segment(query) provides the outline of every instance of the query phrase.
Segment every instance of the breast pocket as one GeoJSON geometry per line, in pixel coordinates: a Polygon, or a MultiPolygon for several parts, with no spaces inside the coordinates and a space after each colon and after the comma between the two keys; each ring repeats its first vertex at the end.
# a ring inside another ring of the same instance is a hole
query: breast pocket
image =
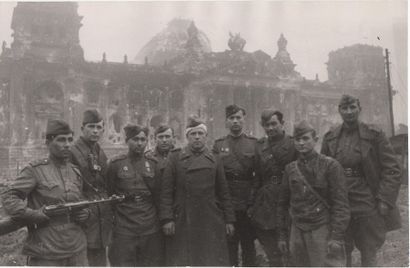
{"type": "Polygon", "coordinates": [[[131,172],[119,172],[117,175],[118,179],[116,184],[118,189],[128,192],[133,189],[134,189],[137,183],[135,179],[135,173],[131,172]]]}

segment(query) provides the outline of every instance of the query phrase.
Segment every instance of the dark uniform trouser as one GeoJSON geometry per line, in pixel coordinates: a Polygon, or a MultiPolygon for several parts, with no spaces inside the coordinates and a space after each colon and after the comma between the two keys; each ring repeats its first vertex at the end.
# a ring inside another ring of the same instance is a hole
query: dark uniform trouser
{"type": "Polygon", "coordinates": [[[87,254],[89,266],[94,267],[103,267],[107,266],[107,264],[106,257],[107,259],[106,253],[106,249],[104,248],[87,248],[87,254]]]}
{"type": "Polygon", "coordinates": [[[325,263],[327,252],[327,245],[329,234],[329,228],[326,224],[322,226],[317,229],[309,231],[304,231],[292,224],[289,244],[292,262],[292,265],[300,267],[308,266],[313,267],[319,267],[328,266],[325,263]]]}
{"type": "Polygon", "coordinates": [[[112,266],[125,266],[129,267],[138,266],[164,266],[164,240],[161,232],[158,231],[152,234],[139,236],[133,236],[117,234],[114,233],[112,243],[109,250],[109,259],[112,266]]]}
{"type": "Polygon", "coordinates": [[[254,227],[253,227],[249,218],[247,215],[246,211],[235,211],[236,221],[234,224],[235,230],[233,237],[228,237],[228,243],[230,263],[231,266],[239,266],[238,258],[238,254],[239,242],[242,250],[242,266],[255,266],[256,253],[254,241],[255,239],[254,227]]]}
{"type": "Polygon", "coordinates": [[[27,261],[27,265],[30,266],[81,266],[83,267],[88,266],[87,256],[87,252],[88,251],[84,250],[82,251],[77,253],[70,257],[56,260],[51,260],[35,257],[28,257],[27,261]]]}
{"type": "Polygon", "coordinates": [[[366,267],[371,266],[377,266],[376,259],[377,250],[382,246],[385,240],[386,230],[385,223],[383,217],[376,213],[374,215],[362,217],[352,217],[346,232],[346,236],[345,240],[347,257],[347,266],[351,268],[351,254],[355,245],[361,254],[361,265],[366,267]]]}
{"type": "Polygon", "coordinates": [[[257,238],[262,245],[265,252],[269,261],[269,266],[276,267],[282,267],[283,265],[282,259],[282,255],[278,247],[279,234],[278,233],[277,229],[264,230],[256,227],[255,229],[257,238]]]}

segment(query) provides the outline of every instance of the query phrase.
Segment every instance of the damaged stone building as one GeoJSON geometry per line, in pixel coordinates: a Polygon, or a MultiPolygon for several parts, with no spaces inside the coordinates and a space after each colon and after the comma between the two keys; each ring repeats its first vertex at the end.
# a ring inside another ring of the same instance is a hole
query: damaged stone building
{"type": "Polygon", "coordinates": [[[184,128],[188,115],[197,114],[208,123],[210,140],[226,133],[224,111],[226,105],[234,103],[242,105],[247,111],[246,131],[258,137],[264,136],[259,123],[261,111],[266,108],[279,109],[285,114],[287,131],[292,130],[294,122],[307,118],[319,131],[321,136],[334,124],[340,121],[336,105],[342,93],[348,93],[358,96],[361,100],[363,108],[362,119],[367,122],[379,124],[390,136],[388,96],[382,48],[365,45],[355,45],[330,52],[327,64],[329,80],[324,82],[306,79],[295,70],[295,66],[287,50],[287,40],[282,34],[277,41],[277,54],[272,56],[262,51],[250,52],[245,51],[246,41],[237,34],[227,34],[228,48],[225,52],[212,52],[205,34],[198,29],[193,22],[172,21],[169,26],[182,25],[184,36],[183,42],[176,42],[170,50],[173,57],[169,57],[166,49],[162,49],[160,57],[146,46],[139,55],[140,64],[130,64],[126,55],[122,63],[107,62],[105,54],[100,62],[89,62],[85,61],[79,38],[82,17],[78,15],[76,2],[48,2],[42,3],[26,2],[17,4],[12,17],[13,43],[9,46],[3,42],[0,58],[0,172],[5,176],[11,176],[29,161],[44,156],[46,151],[44,141],[46,123],[49,118],[63,118],[71,124],[77,135],[80,131],[83,110],[96,107],[105,117],[106,127],[103,145],[110,157],[124,150],[123,127],[130,122],[146,125],[153,129],[161,123],[168,123],[174,128],[179,144],[184,143],[184,128]]]}

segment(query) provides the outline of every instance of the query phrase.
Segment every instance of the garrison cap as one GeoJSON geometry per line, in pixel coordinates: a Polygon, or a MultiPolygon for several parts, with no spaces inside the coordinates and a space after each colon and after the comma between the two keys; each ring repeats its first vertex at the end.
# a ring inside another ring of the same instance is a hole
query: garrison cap
{"type": "Polygon", "coordinates": [[[98,123],[102,121],[103,119],[99,112],[95,109],[88,109],[90,110],[86,110],[83,115],[83,123],[82,121],[83,126],[89,123],[98,123]]]}
{"type": "Polygon", "coordinates": [[[312,125],[311,125],[305,120],[303,120],[295,125],[294,130],[293,136],[296,138],[297,138],[309,132],[313,132],[316,133],[316,132],[312,125]]]}
{"type": "Polygon", "coordinates": [[[245,109],[235,104],[233,104],[231,105],[226,106],[225,112],[226,116],[226,118],[227,118],[232,115],[240,111],[242,111],[245,116],[246,113],[245,109]]]}
{"type": "Polygon", "coordinates": [[[350,95],[344,94],[341,98],[339,103],[339,107],[346,105],[347,105],[357,102],[360,106],[360,102],[359,99],[355,97],[350,95]]]}
{"type": "Polygon", "coordinates": [[[125,140],[126,142],[130,139],[134,137],[140,133],[140,132],[144,132],[146,136],[148,136],[149,130],[147,127],[139,126],[141,125],[128,124],[128,125],[124,127],[125,134],[126,138],[125,140]]]}
{"type": "Polygon", "coordinates": [[[46,136],[55,136],[63,134],[69,134],[74,133],[70,127],[69,124],[62,120],[56,119],[49,119],[47,123],[46,132],[46,136]]]}

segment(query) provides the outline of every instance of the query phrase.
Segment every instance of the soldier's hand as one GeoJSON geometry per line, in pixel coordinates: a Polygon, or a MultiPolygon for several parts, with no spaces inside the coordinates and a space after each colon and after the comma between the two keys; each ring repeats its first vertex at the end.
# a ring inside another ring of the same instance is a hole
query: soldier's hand
{"type": "Polygon", "coordinates": [[[280,251],[282,254],[286,254],[288,253],[288,249],[287,242],[283,240],[279,240],[278,245],[278,247],[280,251]]]}
{"type": "Polygon", "coordinates": [[[172,221],[168,222],[169,223],[164,224],[162,228],[165,235],[170,236],[175,234],[175,222],[173,221],[172,221]]]}
{"type": "Polygon", "coordinates": [[[378,210],[379,214],[383,216],[387,215],[389,210],[389,206],[384,202],[380,200],[378,203],[378,210]]]}
{"type": "Polygon", "coordinates": [[[24,217],[25,218],[33,223],[42,223],[47,221],[51,219],[44,213],[44,210],[45,206],[42,207],[42,208],[35,210],[28,209],[25,214],[24,217]]]}
{"type": "Polygon", "coordinates": [[[329,240],[327,244],[327,247],[329,255],[338,256],[336,255],[341,255],[343,250],[343,241],[333,240],[329,240]]]}
{"type": "Polygon", "coordinates": [[[90,215],[90,210],[87,208],[73,212],[72,217],[74,221],[74,222],[79,223],[83,223],[89,219],[90,215]]]}
{"type": "Polygon", "coordinates": [[[226,234],[229,236],[233,236],[235,231],[234,225],[231,223],[227,223],[226,226],[226,234]]]}

